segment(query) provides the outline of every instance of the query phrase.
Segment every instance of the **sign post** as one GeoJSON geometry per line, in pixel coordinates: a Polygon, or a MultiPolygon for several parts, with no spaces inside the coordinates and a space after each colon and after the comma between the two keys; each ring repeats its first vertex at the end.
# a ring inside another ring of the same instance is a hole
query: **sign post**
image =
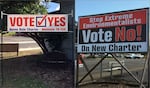
{"type": "MultiPolygon", "coordinates": [[[[0,61],[0,67],[1,75],[1,79],[0,82],[1,80],[1,85],[0,86],[2,87],[4,83],[4,79],[3,66],[3,52],[1,50],[3,50],[2,44],[3,42],[3,24],[2,19],[3,21],[3,15],[4,15],[2,11],[1,12],[1,18],[0,19],[1,23],[0,21],[1,25],[0,23],[1,33],[1,46],[0,44],[1,49],[0,52],[1,52],[0,61]]],[[[1,6],[0,8],[1,10],[1,6]]]]}

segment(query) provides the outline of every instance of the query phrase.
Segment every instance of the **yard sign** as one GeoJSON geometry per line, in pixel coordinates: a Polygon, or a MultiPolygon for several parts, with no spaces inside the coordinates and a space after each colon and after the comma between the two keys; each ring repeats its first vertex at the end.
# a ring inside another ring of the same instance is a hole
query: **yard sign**
{"type": "Polygon", "coordinates": [[[148,13],[149,9],[148,8],[144,8],[144,9],[133,10],[127,11],[118,12],[103,14],[97,15],[85,16],[79,17],[78,37],[78,47],[77,51],[80,53],[94,53],[111,52],[109,53],[118,52],[147,52],[148,50],[148,24],[149,26],[148,17],[148,13]]]}
{"type": "Polygon", "coordinates": [[[23,15],[17,14],[9,14],[7,17],[7,31],[14,32],[68,32],[68,15],[64,14],[55,14],[39,15],[25,15],[21,14],[23,15]]]}

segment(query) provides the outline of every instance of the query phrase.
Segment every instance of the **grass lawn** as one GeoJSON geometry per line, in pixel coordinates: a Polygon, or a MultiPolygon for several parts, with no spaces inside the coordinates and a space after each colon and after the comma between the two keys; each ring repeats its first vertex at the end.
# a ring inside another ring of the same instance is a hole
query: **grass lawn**
{"type": "MultiPolygon", "coordinates": [[[[0,88],[68,88],[73,88],[73,78],[72,71],[73,71],[71,66],[67,66],[66,68],[62,68],[61,66],[55,68],[55,67],[50,65],[49,67],[45,66],[45,64],[37,64],[44,58],[40,51],[29,51],[27,52],[19,52],[19,57],[18,55],[17,57],[15,52],[13,56],[13,53],[7,54],[9,53],[2,54],[6,57],[3,60],[3,80],[3,87],[0,86],[0,88]]],[[[1,76],[0,74],[0,78],[1,80],[1,76]]],[[[1,68],[0,70],[1,72],[1,68]]]]}
{"type": "Polygon", "coordinates": [[[42,81],[39,80],[28,76],[20,77],[16,77],[14,78],[10,76],[11,77],[5,77],[4,81],[4,85],[3,88],[49,88],[49,87],[45,85],[42,81]]]}

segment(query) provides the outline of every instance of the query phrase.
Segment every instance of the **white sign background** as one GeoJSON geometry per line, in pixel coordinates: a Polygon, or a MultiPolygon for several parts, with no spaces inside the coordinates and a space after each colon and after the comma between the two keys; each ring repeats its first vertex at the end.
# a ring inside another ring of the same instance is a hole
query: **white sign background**
{"type": "Polygon", "coordinates": [[[68,32],[68,15],[66,14],[55,14],[39,15],[27,15],[21,14],[23,15],[17,14],[9,14],[7,17],[7,31],[12,32],[68,32]]]}

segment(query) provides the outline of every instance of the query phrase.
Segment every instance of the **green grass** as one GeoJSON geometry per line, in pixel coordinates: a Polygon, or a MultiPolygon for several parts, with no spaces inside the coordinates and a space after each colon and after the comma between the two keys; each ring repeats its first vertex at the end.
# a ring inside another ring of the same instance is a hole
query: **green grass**
{"type": "Polygon", "coordinates": [[[42,54],[42,51],[40,50],[31,50],[27,51],[19,51],[18,55],[17,57],[17,52],[3,52],[3,58],[6,59],[18,57],[26,56],[33,55],[42,54]]]}
{"type": "Polygon", "coordinates": [[[9,32],[5,34],[3,35],[5,36],[12,36],[16,35],[16,32],[9,32]]]}
{"type": "Polygon", "coordinates": [[[5,79],[3,88],[50,88],[48,87],[43,83],[37,79],[35,77],[34,79],[31,77],[25,76],[23,77],[17,77],[13,78],[11,77],[7,78],[9,77],[5,78],[5,79]]]}

